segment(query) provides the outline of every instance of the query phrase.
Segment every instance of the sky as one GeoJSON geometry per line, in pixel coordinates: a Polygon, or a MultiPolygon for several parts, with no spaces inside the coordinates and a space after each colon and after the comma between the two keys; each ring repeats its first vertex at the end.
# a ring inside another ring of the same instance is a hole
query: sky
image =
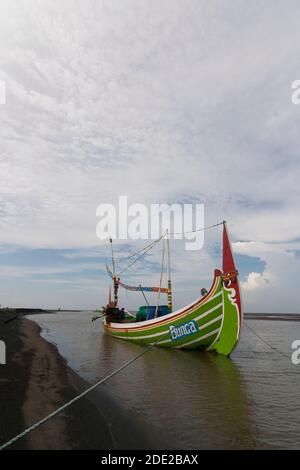
{"type": "MultiPolygon", "coordinates": [[[[0,84],[5,84],[5,102],[0,102],[0,304],[10,306],[95,309],[106,303],[109,280],[104,269],[109,256],[109,245],[96,237],[97,207],[105,203],[117,204],[120,195],[126,195],[130,203],[203,203],[205,207],[205,226],[227,220],[241,281],[245,312],[300,312],[299,298],[300,255],[299,180],[300,174],[299,141],[300,108],[291,101],[293,81],[300,79],[300,1],[192,0],[126,0],[122,1],[80,0],[0,0],[0,84]]],[[[199,251],[186,251],[180,241],[171,241],[172,269],[175,307],[180,307],[198,297],[201,287],[209,288],[213,277],[213,268],[221,266],[221,229],[205,232],[204,248],[199,251]]],[[[122,281],[157,285],[159,281],[161,251],[157,248],[146,260],[127,272],[122,281]]],[[[119,242],[115,240],[116,259],[149,242],[119,242]]],[[[120,292],[121,304],[133,308],[145,302],[136,294],[120,292]]]]}

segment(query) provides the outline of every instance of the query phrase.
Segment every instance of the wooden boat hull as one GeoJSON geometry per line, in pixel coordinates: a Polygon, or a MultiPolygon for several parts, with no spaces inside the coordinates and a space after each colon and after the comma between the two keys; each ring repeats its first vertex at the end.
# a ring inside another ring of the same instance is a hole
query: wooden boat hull
{"type": "Polygon", "coordinates": [[[138,323],[113,323],[109,325],[104,321],[104,328],[105,332],[120,339],[127,340],[137,343],[150,345],[155,343],[156,346],[169,348],[200,349],[217,352],[227,356],[233,351],[239,339],[240,329],[240,312],[236,302],[234,289],[224,286],[220,271],[216,270],[213,285],[207,296],[180,310],[156,319],[138,323]]]}
{"type": "Polygon", "coordinates": [[[223,241],[223,271],[215,270],[214,280],[208,295],[181,309],[158,318],[141,322],[127,323],[114,323],[108,324],[105,319],[103,326],[105,332],[117,338],[143,344],[150,345],[154,344],[160,347],[182,349],[201,349],[215,352],[227,356],[233,351],[239,341],[242,319],[242,312],[238,279],[238,274],[235,268],[229,238],[224,224],[223,241]]]}

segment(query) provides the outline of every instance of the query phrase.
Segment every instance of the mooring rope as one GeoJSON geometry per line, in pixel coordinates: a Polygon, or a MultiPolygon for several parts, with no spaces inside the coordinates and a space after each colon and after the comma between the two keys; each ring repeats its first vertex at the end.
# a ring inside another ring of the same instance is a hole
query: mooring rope
{"type": "Polygon", "coordinates": [[[267,346],[278,353],[284,357],[291,359],[290,358],[290,356],[284,353],[275,347],[273,346],[265,340],[257,333],[244,321],[243,323],[252,333],[253,334],[259,339],[267,346]]]}

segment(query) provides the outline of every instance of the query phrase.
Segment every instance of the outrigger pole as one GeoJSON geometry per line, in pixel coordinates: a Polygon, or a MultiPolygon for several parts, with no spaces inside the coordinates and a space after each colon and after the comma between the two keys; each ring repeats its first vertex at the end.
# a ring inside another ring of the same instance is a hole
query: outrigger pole
{"type": "Polygon", "coordinates": [[[113,275],[114,293],[114,303],[116,307],[118,304],[118,289],[119,285],[115,270],[115,262],[113,248],[112,239],[110,236],[110,240],[112,259],[113,275]]]}
{"type": "Polygon", "coordinates": [[[167,245],[168,263],[168,289],[167,293],[168,301],[168,308],[170,313],[171,313],[173,309],[172,300],[172,288],[171,277],[170,258],[170,253],[169,238],[169,234],[168,229],[166,233],[167,235],[167,245]]]}

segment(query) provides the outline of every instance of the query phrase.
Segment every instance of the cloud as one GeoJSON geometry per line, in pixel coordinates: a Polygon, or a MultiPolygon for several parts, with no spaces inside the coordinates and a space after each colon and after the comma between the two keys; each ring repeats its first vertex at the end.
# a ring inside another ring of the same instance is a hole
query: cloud
{"type": "Polygon", "coordinates": [[[264,274],[255,272],[250,272],[252,273],[249,273],[245,282],[242,282],[242,288],[244,292],[244,293],[248,294],[248,292],[256,291],[258,289],[263,289],[269,281],[265,278],[264,274]]]}
{"type": "MultiPolygon", "coordinates": [[[[280,1],[250,2],[233,0],[229,2],[188,0],[184,3],[174,0],[144,2],[129,0],[123,2],[66,0],[60,2],[28,0],[2,0],[0,7],[0,79],[6,82],[6,104],[0,107],[0,175],[0,243],[35,249],[39,248],[88,250],[101,244],[96,237],[96,207],[103,202],[116,203],[120,194],[126,194],[132,203],[181,202],[187,199],[205,203],[207,224],[227,219],[235,242],[262,243],[259,258],[266,261],[266,271],[275,276],[265,288],[266,301],[256,294],[260,288],[249,290],[255,279],[250,274],[244,296],[254,308],[276,307],[272,299],[277,295],[276,272],[284,266],[290,296],[286,300],[289,309],[297,309],[299,304],[292,292],[296,287],[288,267],[290,259],[296,272],[299,266],[285,251],[278,252],[274,242],[291,242],[300,236],[300,221],[298,214],[300,164],[298,152],[300,108],[291,103],[291,83],[299,77],[298,58],[300,3],[291,0],[288,7],[280,1]]],[[[173,255],[179,290],[185,291],[179,301],[198,294],[198,287],[191,287],[195,276],[206,282],[218,260],[214,249],[220,233],[208,233],[204,252],[200,257],[180,251],[182,246],[177,243],[173,255]]],[[[253,257],[258,251],[251,244],[243,245],[243,253],[253,257]]]]}
{"type": "Polygon", "coordinates": [[[266,264],[263,273],[250,272],[242,284],[242,287],[247,309],[251,311],[271,312],[296,313],[300,313],[298,294],[298,281],[300,269],[300,260],[296,251],[299,247],[299,243],[269,243],[241,242],[235,244],[235,250],[240,253],[248,253],[259,258],[266,264]]]}

